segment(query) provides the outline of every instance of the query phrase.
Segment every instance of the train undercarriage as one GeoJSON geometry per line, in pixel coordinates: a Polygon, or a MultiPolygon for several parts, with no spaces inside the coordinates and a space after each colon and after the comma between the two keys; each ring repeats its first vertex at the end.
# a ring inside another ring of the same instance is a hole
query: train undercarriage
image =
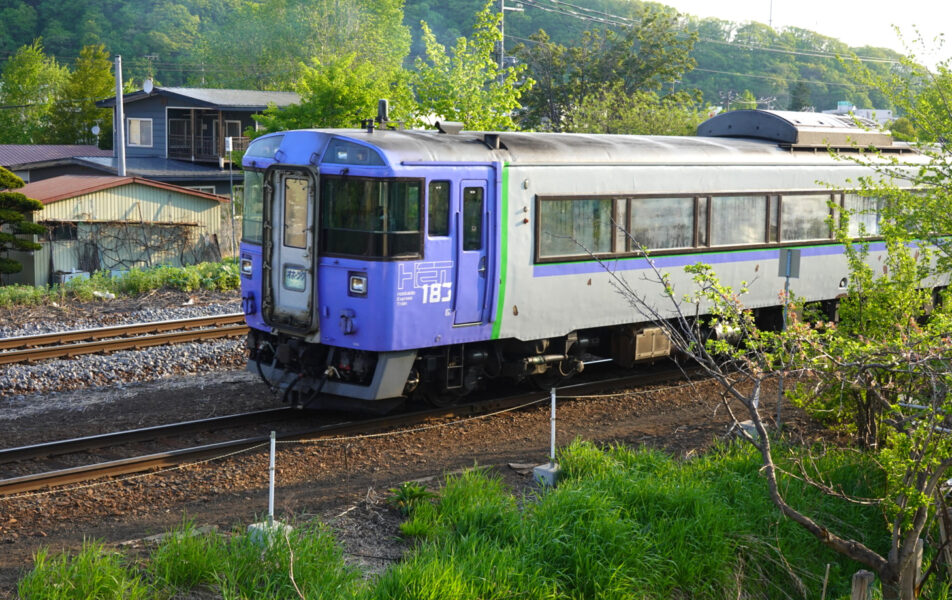
{"type": "MultiPolygon", "coordinates": [[[[631,369],[667,358],[676,350],[663,327],[650,323],[612,326],[572,332],[565,336],[528,341],[511,339],[442,346],[399,352],[375,352],[308,343],[298,337],[252,330],[248,337],[249,369],[256,370],[267,383],[281,392],[285,402],[301,406],[329,406],[351,408],[356,404],[375,410],[388,410],[410,399],[437,406],[449,405],[497,380],[531,384],[540,389],[549,389],[583,371],[586,364],[608,362],[624,369],[631,369]]],[[[779,329],[784,325],[781,308],[774,306],[754,310],[755,322],[760,329],[779,329]]],[[[832,321],[837,320],[837,300],[828,300],[810,304],[817,317],[832,321]]],[[[701,336],[731,336],[730,332],[709,330],[701,336]]]]}
{"type": "Polygon", "coordinates": [[[303,406],[322,406],[341,403],[339,399],[368,405],[393,406],[411,399],[438,406],[449,405],[496,380],[518,383],[527,382],[546,390],[582,371],[588,362],[610,362],[626,368],[667,357],[671,351],[671,344],[661,327],[626,325],[571,333],[562,337],[525,341],[511,339],[433,347],[407,352],[374,352],[308,343],[297,337],[252,330],[248,337],[249,369],[255,370],[271,387],[278,389],[287,403],[303,406]]]}

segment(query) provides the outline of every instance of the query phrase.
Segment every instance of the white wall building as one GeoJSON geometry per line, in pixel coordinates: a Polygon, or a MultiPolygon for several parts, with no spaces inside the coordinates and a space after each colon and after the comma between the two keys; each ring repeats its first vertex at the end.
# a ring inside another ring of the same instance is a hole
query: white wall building
{"type": "Polygon", "coordinates": [[[847,101],[841,101],[837,103],[837,108],[832,110],[824,110],[823,113],[841,115],[851,114],[857,117],[875,121],[882,125],[890,122],[895,119],[892,110],[884,109],[861,109],[847,101]]]}

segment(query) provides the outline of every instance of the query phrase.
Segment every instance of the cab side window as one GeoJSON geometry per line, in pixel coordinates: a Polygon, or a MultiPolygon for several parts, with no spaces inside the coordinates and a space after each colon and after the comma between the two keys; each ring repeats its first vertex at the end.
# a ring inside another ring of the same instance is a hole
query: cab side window
{"type": "Polygon", "coordinates": [[[430,181],[428,188],[428,197],[427,201],[428,211],[428,235],[432,237],[449,235],[450,201],[450,181],[430,181]]]}

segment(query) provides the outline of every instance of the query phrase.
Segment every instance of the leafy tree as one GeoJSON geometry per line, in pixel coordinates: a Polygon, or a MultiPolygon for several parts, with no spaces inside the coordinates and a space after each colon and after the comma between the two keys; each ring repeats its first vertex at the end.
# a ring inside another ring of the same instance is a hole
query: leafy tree
{"type": "Polygon", "coordinates": [[[371,63],[387,73],[401,68],[410,46],[409,30],[403,24],[402,0],[267,0],[263,2],[243,2],[225,18],[225,22],[207,34],[197,57],[202,64],[201,71],[190,76],[193,84],[220,87],[279,90],[293,88],[302,75],[302,65],[327,64],[353,54],[358,61],[371,63]]]}
{"type": "Polygon", "coordinates": [[[918,140],[918,134],[911,120],[907,117],[899,117],[888,124],[889,129],[894,139],[902,141],[910,142],[918,140]]]}
{"type": "Polygon", "coordinates": [[[22,47],[5,63],[1,73],[0,104],[10,107],[0,110],[0,142],[8,144],[26,144],[39,143],[44,137],[44,132],[50,125],[52,109],[69,71],[44,53],[41,41],[37,39],[32,44],[22,47]]]}
{"type": "Polygon", "coordinates": [[[706,116],[701,114],[697,107],[696,99],[685,93],[674,94],[661,98],[655,92],[645,91],[625,92],[620,81],[615,84],[592,95],[584,97],[578,107],[566,117],[565,132],[592,132],[616,134],[693,135],[706,116]]]}
{"type": "MultiPolygon", "coordinates": [[[[600,121],[591,117],[600,110],[599,106],[618,99],[629,106],[627,113],[633,110],[624,97],[629,95],[637,106],[664,103],[666,107],[680,107],[687,102],[682,111],[693,112],[693,93],[663,92],[666,86],[673,85],[695,65],[690,55],[696,34],[682,35],[677,26],[676,13],[655,5],[643,5],[636,12],[633,25],[620,34],[610,29],[585,32],[579,45],[568,48],[552,41],[546,32],[540,31],[530,38],[531,43],[519,51],[519,56],[528,66],[530,76],[541,84],[529,91],[521,121],[527,128],[578,131],[580,123],[589,123],[594,127],[600,121]],[[584,112],[571,125],[569,120],[575,110],[584,112]]],[[[638,131],[664,133],[666,129],[644,131],[644,120],[638,131]]],[[[607,131],[601,127],[591,131],[607,131]]],[[[629,119],[639,120],[630,114],[629,119]]]]}
{"type": "Polygon", "coordinates": [[[356,127],[364,118],[373,118],[376,114],[379,99],[388,98],[396,111],[390,117],[395,120],[408,119],[413,113],[412,99],[405,81],[407,75],[403,71],[381,72],[381,68],[351,55],[327,60],[323,65],[315,62],[313,66],[301,66],[302,75],[295,88],[302,98],[300,103],[281,109],[270,107],[261,115],[253,116],[262,127],[257,134],[286,129],[321,127],[356,127]]]}
{"type": "Polygon", "coordinates": [[[790,90],[790,101],[788,107],[789,110],[800,111],[807,107],[811,107],[811,94],[809,86],[802,81],[798,81],[790,90]]]}
{"type": "Polygon", "coordinates": [[[916,63],[914,55],[903,59],[902,68],[883,76],[858,63],[853,63],[858,78],[884,93],[889,93],[898,111],[904,115],[916,136],[913,147],[917,152],[891,156],[884,160],[875,155],[856,159],[878,171],[876,177],[863,179],[858,184],[866,194],[883,199],[884,219],[913,234],[917,239],[926,241],[937,251],[938,270],[944,274],[952,273],[952,240],[947,234],[952,231],[952,212],[948,208],[952,203],[952,165],[947,158],[952,150],[952,105],[948,102],[952,95],[952,69],[949,61],[942,62],[932,71],[916,63]],[[898,182],[908,182],[900,187],[898,182]]]}
{"type": "Polygon", "coordinates": [[[73,69],[59,93],[50,115],[51,127],[44,140],[50,143],[58,144],[97,143],[97,136],[90,131],[94,125],[98,125],[103,135],[108,136],[110,132],[111,110],[96,107],[96,101],[115,94],[115,82],[112,72],[112,64],[103,44],[84,47],[74,65],[73,69]]]}
{"type": "Polygon", "coordinates": [[[452,121],[462,121],[470,130],[504,130],[516,128],[512,115],[519,105],[521,95],[533,86],[534,80],[524,77],[525,65],[500,68],[494,56],[495,49],[501,38],[499,27],[500,16],[491,12],[492,2],[488,2],[478,14],[471,39],[460,37],[449,53],[437,40],[426,24],[422,24],[424,42],[426,49],[426,59],[417,59],[413,83],[420,114],[452,121]]]}
{"type": "Polygon", "coordinates": [[[745,89],[743,93],[731,104],[731,110],[752,110],[757,108],[758,104],[757,99],[749,89],[745,89]]]}
{"type": "Polygon", "coordinates": [[[952,438],[946,434],[952,401],[947,392],[952,382],[952,346],[946,341],[952,311],[940,310],[919,327],[917,317],[923,317],[921,263],[902,237],[887,237],[887,265],[897,269],[881,279],[875,279],[861,252],[851,253],[851,279],[857,282],[842,305],[843,321],[816,326],[795,318],[784,332],[758,330],[753,314],[742,302],[747,288],[734,289],[722,284],[711,266],[699,264],[685,268],[694,278],[696,289],[682,297],[662,271],[654,271],[654,277],[676,318],[663,318],[654,298],[639,294],[621,275],[613,274],[615,282],[637,310],[664,329],[679,350],[722,386],[725,408],[734,419],[741,437],[758,449],[771,499],[785,517],[793,520],[827,546],[873,570],[881,580],[885,600],[913,600],[918,576],[914,562],[919,540],[935,528],[935,503],[952,465],[952,438]],[[819,383],[800,397],[816,408],[829,409],[831,403],[851,404],[859,422],[878,427],[861,432],[873,444],[887,484],[880,498],[855,498],[824,483],[808,463],[781,468],[774,461],[773,441],[762,416],[761,406],[768,384],[781,374],[795,371],[819,383]],[[787,499],[785,479],[794,476],[843,501],[882,505],[890,538],[888,551],[882,552],[838,529],[838,524],[820,515],[806,515],[787,499]],[[709,335],[717,328],[737,332],[740,342],[732,343],[709,335]],[[740,426],[739,406],[753,430],[740,426]]]}
{"type": "Polygon", "coordinates": [[[43,208],[39,201],[28,198],[22,193],[11,191],[23,187],[23,181],[5,168],[0,167],[0,213],[0,283],[3,275],[16,273],[22,270],[22,264],[6,256],[10,250],[25,251],[41,249],[40,245],[20,236],[37,235],[45,232],[47,228],[27,220],[30,214],[43,208]]]}

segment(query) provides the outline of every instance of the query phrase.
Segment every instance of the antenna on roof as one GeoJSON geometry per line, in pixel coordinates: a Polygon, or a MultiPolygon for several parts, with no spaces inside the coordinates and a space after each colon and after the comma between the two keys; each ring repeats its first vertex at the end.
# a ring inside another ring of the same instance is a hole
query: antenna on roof
{"type": "Polygon", "coordinates": [[[387,99],[380,99],[378,102],[378,111],[376,121],[381,127],[385,126],[389,120],[389,104],[387,99]]]}

